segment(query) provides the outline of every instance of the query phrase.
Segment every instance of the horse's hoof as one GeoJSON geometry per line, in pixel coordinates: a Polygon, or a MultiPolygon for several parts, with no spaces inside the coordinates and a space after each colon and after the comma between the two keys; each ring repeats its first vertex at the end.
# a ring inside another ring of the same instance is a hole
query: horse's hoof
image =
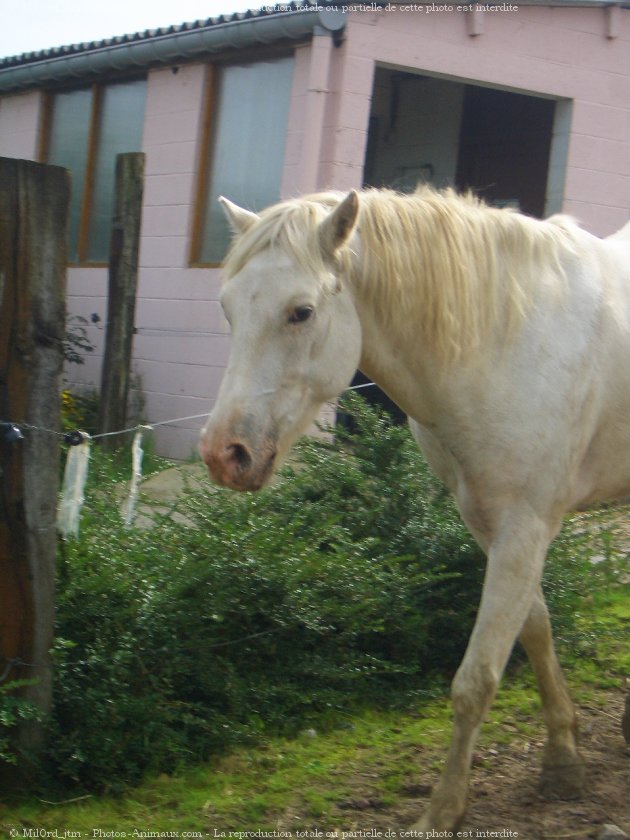
{"type": "Polygon", "coordinates": [[[423,817],[415,823],[409,827],[407,834],[412,838],[419,837],[423,837],[429,832],[431,827],[428,821],[423,817]]]}
{"type": "Polygon", "coordinates": [[[556,765],[547,765],[543,766],[540,784],[541,795],[547,800],[572,800],[579,799],[582,795],[585,783],[585,768],[582,762],[577,761],[570,764],[556,765]]]}
{"type": "Polygon", "coordinates": [[[443,837],[454,836],[449,833],[454,832],[462,822],[466,808],[467,800],[467,776],[461,776],[453,781],[442,778],[438,784],[433,788],[431,798],[427,808],[422,814],[419,820],[410,827],[410,838],[443,837]]]}
{"type": "Polygon", "coordinates": [[[409,828],[408,832],[405,836],[418,839],[429,837],[444,837],[453,836],[452,833],[461,823],[464,815],[459,810],[449,813],[442,813],[437,818],[430,809],[415,823],[409,828]]]}

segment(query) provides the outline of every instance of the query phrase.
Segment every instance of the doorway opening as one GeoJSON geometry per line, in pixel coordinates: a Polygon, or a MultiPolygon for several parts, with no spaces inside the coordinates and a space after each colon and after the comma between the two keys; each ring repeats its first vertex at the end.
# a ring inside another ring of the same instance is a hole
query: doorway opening
{"type": "Polygon", "coordinates": [[[438,188],[453,186],[460,190],[471,189],[491,204],[516,206],[524,213],[541,217],[546,213],[547,180],[554,128],[555,100],[379,67],[375,74],[363,184],[373,186],[386,186],[405,192],[414,190],[419,183],[429,183],[438,188]]]}

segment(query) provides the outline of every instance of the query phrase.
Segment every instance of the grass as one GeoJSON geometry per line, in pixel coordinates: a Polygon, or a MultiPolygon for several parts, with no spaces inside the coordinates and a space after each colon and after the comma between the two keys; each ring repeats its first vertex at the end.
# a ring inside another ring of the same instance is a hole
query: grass
{"type": "Polygon", "coordinates": [[[273,739],[255,749],[239,750],[208,765],[191,769],[175,776],[161,775],[120,798],[101,797],[55,805],[33,800],[0,812],[0,826],[7,828],[39,826],[50,830],[62,827],[89,833],[96,826],[120,830],[130,827],[148,826],[155,831],[191,830],[202,831],[272,830],[279,814],[295,805],[312,817],[327,820],[333,803],[353,797],[354,792],[349,779],[359,776],[379,799],[395,797],[402,787],[414,780],[415,762],[400,753],[426,746],[430,752],[443,750],[449,727],[449,712],[444,703],[437,703],[422,716],[368,711],[348,722],[347,727],[325,735],[306,733],[294,740],[273,739]]]}
{"type": "MultiPolygon", "coordinates": [[[[234,832],[301,830],[309,832],[343,830],[335,807],[362,797],[383,807],[394,805],[414,784],[431,782],[440,770],[450,733],[451,711],[445,696],[404,712],[366,710],[339,723],[327,733],[307,730],[295,739],[270,738],[255,748],[242,748],[205,765],[150,779],[121,797],[88,797],[56,804],[32,798],[0,806],[0,830],[9,836],[69,836],[71,831],[89,837],[149,835],[219,837],[234,832]]],[[[630,623],[629,585],[620,582],[588,599],[579,619],[586,633],[583,647],[563,655],[571,664],[567,670],[573,695],[579,703],[596,706],[603,690],[620,686],[628,672],[627,640],[630,623]]],[[[528,667],[518,661],[507,677],[481,735],[479,750],[520,741],[542,741],[543,731],[538,699],[528,667]]]]}

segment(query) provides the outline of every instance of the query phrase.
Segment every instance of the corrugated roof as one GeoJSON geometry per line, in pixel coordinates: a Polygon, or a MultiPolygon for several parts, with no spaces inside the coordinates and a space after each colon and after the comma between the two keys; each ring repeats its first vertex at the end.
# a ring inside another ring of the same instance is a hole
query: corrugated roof
{"type": "MultiPolygon", "coordinates": [[[[312,3],[293,1],[280,7],[257,9],[251,9],[247,11],[221,15],[204,19],[126,34],[100,40],[53,47],[46,49],[0,58],[0,68],[18,66],[54,58],[60,58],[110,47],[136,43],[189,32],[204,30],[221,25],[272,16],[292,10],[296,11],[310,7],[312,3]]],[[[331,5],[330,0],[323,0],[322,5],[331,5]]]]}
{"type": "Polygon", "coordinates": [[[302,40],[311,37],[316,32],[340,33],[345,24],[345,14],[335,2],[319,2],[316,7],[306,0],[295,0],[285,5],[216,17],[102,40],[53,48],[0,60],[0,93],[70,84],[86,84],[95,80],[145,71],[149,68],[202,59],[208,56],[250,47],[302,40]]]}

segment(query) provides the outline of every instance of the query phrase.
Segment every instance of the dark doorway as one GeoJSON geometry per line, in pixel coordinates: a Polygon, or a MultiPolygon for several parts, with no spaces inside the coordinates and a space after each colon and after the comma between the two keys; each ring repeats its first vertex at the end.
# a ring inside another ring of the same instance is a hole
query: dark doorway
{"type": "MultiPolygon", "coordinates": [[[[395,424],[402,424],[406,422],[406,415],[393,400],[392,400],[377,386],[372,383],[361,371],[357,371],[352,381],[352,385],[365,400],[372,406],[379,407],[389,414],[395,424]]],[[[352,416],[341,410],[336,411],[336,422],[348,430],[354,432],[355,426],[352,416]]]]}
{"type": "Polygon", "coordinates": [[[550,99],[385,68],[377,68],[374,82],[364,172],[364,185],[389,187],[405,192],[413,191],[418,183],[427,182],[438,188],[448,186],[473,190],[490,203],[517,206],[522,212],[541,217],[545,214],[545,203],[556,103],[550,99]]]}
{"type": "Polygon", "coordinates": [[[458,156],[455,180],[458,189],[471,189],[490,204],[514,206],[527,214],[539,217],[544,216],[547,179],[555,106],[555,101],[541,98],[471,85],[467,85],[464,93],[458,156]]]}

